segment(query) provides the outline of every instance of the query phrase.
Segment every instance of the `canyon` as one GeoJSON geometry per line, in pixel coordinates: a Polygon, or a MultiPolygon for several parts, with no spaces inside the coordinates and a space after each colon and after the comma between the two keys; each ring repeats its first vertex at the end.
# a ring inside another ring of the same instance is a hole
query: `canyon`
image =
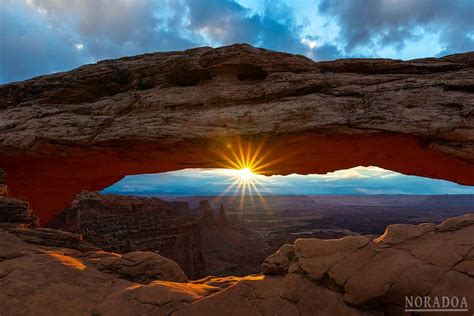
{"type": "Polygon", "coordinates": [[[259,266],[266,256],[267,247],[260,236],[249,230],[242,229],[227,222],[225,210],[221,204],[218,212],[212,208],[207,200],[201,200],[197,208],[191,209],[186,201],[166,201],[159,198],[100,194],[95,192],[81,191],[67,208],[48,223],[48,227],[81,235],[87,241],[107,251],[122,253],[137,251],[149,251],[157,253],[178,263],[187,276],[194,279],[211,275],[219,276],[228,275],[244,275],[259,272],[259,266]]]}
{"type": "Polygon", "coordinates": [[[169,202],[154,198],[146,198],[103,195],[91,192],[82,191],[63,212],[59,214],[48,223],[48,227],[60,229],[83,235],[85,239],[103,249],[109,251],[123,253],[135,251],[154,251],[177,262],[189,277],[199,277],[205,270],[205,265],[201,251],[200,229],[196,220],[189,216],[189,209],[186,202],[169,202]]]}
{"type": "Polygon", "coordinates": [[[193,279],[208,276],[243,276],[260,272],[260,267],[265,258],[279,249],[282,244],[293,243],[299,238],[312,238],[329,239],[363,235],[381,235],[389,224],[395,223],[418,224],[428,222],[440,223],[448,218],[474,212],[474,195],[430,195],[408,196],[404,195],[344,196],[264,196],[260,199],[218,196],[174,197],[163,198],[127,195],[102,194],[95,192],[81,191],[67,208],[48,223],[48,227],[83,235],[84,240],[105,250],[123,254],[134,251],[148,251],[155,252],[178,263],[187,276],[193,279]]]}
{"type": "MultiPolygon", "coordinates": [[[[235,315],[312,315],[316,312],[321,315],[400,315],[404,313],[405,297],[412,295],[439,297],[448,294],[464,300],[469,307],[474,305],[474,246],[472,238],[474,231],[474,215],[470,214],[448,219],[439,224],[426,223],[418,225],[401,224],[389,225],[382,236],[351,236],[339,239],[324,240],[315,238],[298,239],[292,244],[286,244],[262,263],[262,274],[239,277],[207,277],[190,282],[177,263],[152,252],[132,252],[121,254],[105,251],[83,240],[81,235],[48,228],[38,228],[30,224],[34,214],[30,208],[16,208],[18,216],[9,216],[0,223],[0,312],[6,315],[60,314],[77,315],[135,315],[139,314],[162,315],[220,315],[226,312],[235,315]]],[[[0,215],[4,210],[5,203],[0,203],[0,215]]],[[[17,200],[18,205],[24,206],[25,202],[17,200]]],[[[0,201],[11,198],[1,196],[0,201]]]]}

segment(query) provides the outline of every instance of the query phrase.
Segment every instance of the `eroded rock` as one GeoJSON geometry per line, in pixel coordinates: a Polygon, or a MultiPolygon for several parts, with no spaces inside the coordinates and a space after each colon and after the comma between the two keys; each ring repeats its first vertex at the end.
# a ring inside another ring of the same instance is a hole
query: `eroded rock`
{"type": "Polygon", "coordinates": [[[34,214],[30,208],[28,203],[17,199],[9,198],[0,195],[0,222],[2,227],[36,227],[38,224],[38,217],[34,214]]]}
{"type": "Polygon", "coordinates": [[[317,239],[305,241],[304,239],[298,240],[295,243],[295,252],[298,259],[298,263],[302,270],[309,274],[315,280],[322,278],[327,271],[335,264],[358,249],[366,245],[369,241],[369,239],[364,237],[361,238],[349,236],[338,240],[321,240],[317,239]]]}
{"type": "Polygon", "coordinates": [[[87,252],[84,256],[88,261],[93,263],[99,271],[115,274],[122,278],[135,282],[146,284],[156,280],[179,282],[187,282],[188,278],[177,263],[171,260],[152,252],[132,252],[121,255],[113,253],[105,252],[87,252]]]}
{"type": "Polygon", "coordinates": [[[473,184],[474,165],[473,98],[474,69],[472,52],[443,57],[408,61],[381,59],[351,59],[317,63],[304,57],[239,44],[215,49],[207,47],[178,52],[156,53],[105,61],[66,72],[0,86],[0,166],[9,173],[12,195],[28,199],[43,223],[64,209],[79,190],[98,191],[129,174],[163,172],[189,167],[222,167],[222,156],[215,153],[228,150],[240,138],[245,149],[253,142],[266,141],[262,150],[274,164],[270,168],[273,174],[308,173],[323,173],[353,166],[372,165],[404,173],[452,180],[460,183],[473,184]],[[43,186],[46,174],[49,186],[43,186]]]}
{"type": "MultiPolygon", "coordinates": [[[[206,315],[314,315],[378,315],[403,313],[406,295],[436,297],[456,295],[461,298],[465,296],[469,307],[473,304],[473,271],[474,247],[473,243],[474,225],[470,224],[469,217],[459,217],[442,223],[441,227],[450,226],[448,230],[426,230],[426,224],[419,227],[424,233],[414,238],[399,240],[394,244],[377,241],[364,241],[360,238],[324,243],[311,239],[307,241],[298,240],[297,245],[285,245],[272,258],[272,262],[284,275],[255,275],[244,277],[210,277],[190,282],[178,278],[180,282],[164,281],[163,277],[178,265],[169,265],[169,260],[151,253],[133,253],[122,255],[100,251],[83,251],[66,248],[33,244],[4,230],[0,230],[0,312],[4,314],[42,314],[55,313],[75,315],[90,314],[110,314],[133,315],[139,314],[206,315]],[[304,260],[329,263],[325,256],[333,257],[336,248],[349,255],[337,260],[319,279],[304,269],[292,270],[292,264],[304,260]],[[418,257],[416,249],[431,244],[430,255],[418,257]]],[[[408,232],[419,231],[412,227],[399,226],[396,231],[403,235],[403,228],[408,232]]],[[[177,277],[172,272],[170,279],[177,277]]]]}
{"type": "Polygon", "coordinates": [[[384,234],[372,241],[367,237],[361,236],[337,240],[299,239],[294,243],[295,255],[292,260],[302,269],[298,272],[290,271],[289,256],[282,256],[283,252],[279,251],[267,259],[263,266],[264,273],[270,274],[277,272],[286,275],[281,292],[282,296],[294,302],[299,302],[312,284],[324,285],[324,289],[340,292],[347,304],[374,311],[385,310],[400,312],[406,296],[453,295],[465,296],[470,303],[474,300],[472,282],[474,248],[474,226],[471,213],[458,217],[449,219],[438,225],[431,224],[409,225],[390,225],[384,234]],[[458,283],[460,288],[454,290],[458,283]]]}
{"type": "MultiPolygon", "coordinates": [[[[85,240],[107,251],[122,253],[137,251],[147,252],[152,251],[178,262],[188,276],[194,278],[202,276],[205,271],[205,265],[201,251],[200,227],[198,221],[189,214],[189,207],[187,202],[173,201],[167,201],[154,197],[125,196],[83,191],[78,194],[68,207],[49,223],[49,227],[62,229],[78,234],[83,235],[85,240]]],[[[147,260],[152,258],[150,254],[147,260]]]]}

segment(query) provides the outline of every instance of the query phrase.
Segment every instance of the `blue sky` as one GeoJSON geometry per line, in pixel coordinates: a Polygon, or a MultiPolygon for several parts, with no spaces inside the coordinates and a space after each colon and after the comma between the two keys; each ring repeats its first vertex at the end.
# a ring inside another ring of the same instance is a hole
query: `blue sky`
{"type": "MultiPolygon", "coordinates": [[[[376,167],[357,167],[324,174],[302,175],[294,174],[283,176],[278,175],[270,176],[256,175],[251,178],[260,194],[265,195],[271,194],[284,195],[327,194],[474,194],[474,187],[459,185],[448,181],[405,175],[376,167]]],[[[239,180],[239,175],[235,170],[223,169],[183,169],[185,170],[155,174],[138,175],[128,176],[115,184],[105,189],[102,193],[117,194],[164,195],[186,196],[195,195],[219,195],[225,193],[226,195],[241,194],[241,190],[237,185],[232,187],[233,183],[239,180]]],[[[251,194],[256,195],[255,189],[252,189],[251,194]]]]}
{"type": "Polygon", "coordinates": [[[43,74],[72,69],[86,63],[92,63],[99,60],[156,51],[181,50],[198,46],[218,46],[244,42],[261,47],[305,55],[316,60],[328,60],[345,57],[383,57],[403,59],[443,55],[474,50],[474,1],[470,0],[237,0],[66,0],[0,0],[0,83],[22,80],[43,74]]]}

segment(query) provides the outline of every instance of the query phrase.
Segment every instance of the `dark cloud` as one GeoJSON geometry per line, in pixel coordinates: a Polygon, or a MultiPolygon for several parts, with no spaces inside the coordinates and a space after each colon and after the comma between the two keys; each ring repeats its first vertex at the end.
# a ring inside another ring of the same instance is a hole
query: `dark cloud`
{"type": "Polygon", "coordinates": [[[261,22],[260,16],[256,14],[251,14],[250,10],[243,7],[234,1],[218,0],[203,1],[193,0],[187,0],[185,3],[189,10],[189,19],[190,23],[188,29],[200,34],[204,34],[213,40],[218,42],[222,45],[226,45],[238,42],[245,42],[250,43],[254,42],[260,32],[261,22]]]}
{"type": "Polygon", "coordinates": [[[313,51],[313,55],[315,60],[322,61],[333,60],[344,56],[340,49],[336,46],[331,44],[324,44],[322,45],[314,48],[313,51]]]}
{"type": "Polygon", "coordinates": [[[87,61],[82,54],[78,53],[74,46],[74,42],[70,39],[59,35],[45,24],[43,18],[29,13],[24,7],[12,4],[11,6],[4,5],[0,11],[0,82],[6,82],[25,79],[29,77],[62,70],[70,68],[73,65],[79,65],[87,61]]]}
{"type": "Polygon", "coordinates": [[[270,49],[306,55],[317,60],[328,60],[347,56],[358,57],[388,46],[401,49],[410,41],[420,37],[420,30],[438,36],[443,48],[442,54],[474,50],[474,29],[473,24],[474,0],[321,0],[319,6],[303,6],[287,1],[265,1],[258,12],[249,9],[232,0],[0,0],[0,83],[26,79],[36,75],[71,69],[85,63],[89,63],[104,59],[156,51],[180,50],[198,46],[217,46],[243,42],[270,49]],[[318,18],[330,20],[339,25],[339,30],[329,30],[336,33],[336,39],[328,41],[324,34],[328,29],[309,30],[306,24],[303,10],[314,10],[318,18]]]}
{"type": "Polygon", "coordinates": [[[77,39],[94,59],[112,58],[127,55],[137,54],[159,50],[175,50],[188,48],[196,44],[188,39],[182,37],[178,30],[182,28],[184,8],[177,2],[172,2],[165,7],[165,1],[157,0],[144,0],[140,1],[122,0],[97,0],[93,1],[75,0],[62,1],[58,0],[30,0],[29,7],[42,12],[56,31],[77,39]],[[173,14],[163,14],[163,8],[173,14]]]}
{"type": "Polygon", "coordinates": [[[359,47],[383,47],[387,45],[391,45],[398,49],[403,48],[408,40],[417,40],[422,32],[438,34],[440,43],[445,49],[444,53],[458,52],[474,50],[474,0],[455,0],[451,1],[439,0],[322,0],[319,7],[320,13],[335,17],[340,27],[340,39],[343,43],[347,54],[359,47]]]}
{"type": "Polygon", "coordinates": [[[288,51],[296,53],[304,53],[309,49],[299,41],[299,28],[296,24],[291,9],[280,4],[267,4],[263,14],[254,13],[233,1],[227,0],[212,0],[208,1],[192,0],[171,1],[161,0],[96,0],[92,1],[76,0],[28,0],[21,2],[10,0],[2,0],[6,10],[2,10],[1,71],[0,80],[4,82],[25,79],[36,75],[74,68],[85,62],[94,62],[98,60],[155,51],[180,50],[198,46],[226,45],[238,42],[244,42],[271,49],[288,51]],[[22,24],[25,30],[23,35],[22,24]]]}

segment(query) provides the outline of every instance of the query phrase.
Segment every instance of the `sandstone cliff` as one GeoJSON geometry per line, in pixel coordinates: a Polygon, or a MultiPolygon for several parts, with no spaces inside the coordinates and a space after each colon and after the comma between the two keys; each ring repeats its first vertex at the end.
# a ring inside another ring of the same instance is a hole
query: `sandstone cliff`
{"type": "Polygon", "coordinates": [[[83,235],[86,240],[105,250],[123,253],[134,251],[153,251],[176,261],[190,278],[201,277],[205,270],[205,266],[201,252],[201,241],[199,223],[189,215],[188,202],[175,202],[165,201],[158,198],[112,195],[105,195],[84,191],[77,195],[69,206],[49,223],[49,227],[62,229],[83,235]]]}
{"type": "Polygon", "coordinates": [[[474,53],[406,61],[383,59],[350,59],[327,62],[315,62],[302,56],[275,52],[240,44],[215,49],[206,47],[179,52],[156,53],[99,62],[70,71],[0,86],[0,165],[10,174],[11,194],[29,201],[43,222],[66,207],[75,194],[83,189],[95,191],[111,184],[128,174],[160,172],[190,167],[222,167],[222,157],[216,154],[234,147],[239,137],[244,147],[265,140],[263,151],[273,163],[267,172],[274,174],[326,172],[361,165],[374,165],[405,173],[446,179],[474,185],[474,137],[473,129],[474,53]],[[48,186],[42,185],[47,178],[48,186]]]}
{"type": "Polygon", "coordinates": [[[201,201],[196,212],[197,218],[190,216],[187,202],[165,201],[159,198],[130,196],[108,195],[83,191],[72,201],[71,205],[49,222],[48,226],[82,235],[85,240],[105,250],[121,253],[136,251],[154,251],[177,262],[189,278],[196,278],[208,275],[237,275],[241,276],[252,273],[258,273],[260,264],[268,254],[266,245],[256,233],[228,225],[223,207],[220,208],[218,221],[208,200],[201,201]]]}

